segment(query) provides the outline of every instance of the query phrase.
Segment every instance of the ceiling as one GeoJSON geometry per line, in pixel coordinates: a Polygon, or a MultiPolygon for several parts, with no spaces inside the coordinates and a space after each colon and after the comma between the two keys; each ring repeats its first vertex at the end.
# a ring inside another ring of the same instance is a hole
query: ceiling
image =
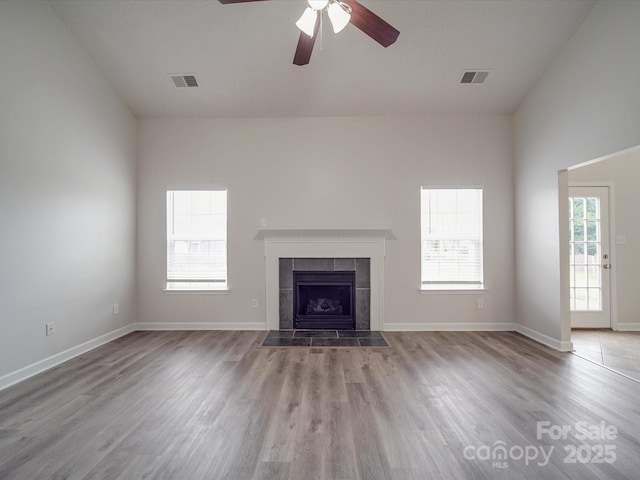
{"type": "Polygon", "coordinates": [[[359,0],[364,5],[402,32],[396,43],[385,49],[352,25],[335,35],[327,21],[317,41],[309,65],[300,67],[291,64],[300,32],[294,24],[306,6],[306,0],[275,0],[251,3],[223,5],[216,0],[102,0],[51,0],[53,7],[77,39],[83,45],[137,117],[293,117],[407,115],[431,113],[513,113],[594,4],[592,0],[359,0]],[[490,69],[485,84],[459,84],[466,69],[490,69]],[[168,74],[196,74],[200,87],[176,89],[168,74]]]}

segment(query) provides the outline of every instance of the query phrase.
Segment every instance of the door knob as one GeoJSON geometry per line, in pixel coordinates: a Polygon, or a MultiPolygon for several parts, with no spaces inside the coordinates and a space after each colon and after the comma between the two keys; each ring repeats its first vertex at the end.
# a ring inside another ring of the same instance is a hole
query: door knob
{"type": "Polygon", "coordinates": [[[603,264],[603,268],[606,269],[611,269],[612,265],[610,264],[603,264]]]}

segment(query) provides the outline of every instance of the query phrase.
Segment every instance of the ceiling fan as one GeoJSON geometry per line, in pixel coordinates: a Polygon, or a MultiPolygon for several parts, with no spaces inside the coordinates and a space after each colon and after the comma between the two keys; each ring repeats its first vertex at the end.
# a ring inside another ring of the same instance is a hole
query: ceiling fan
{"type": "MultiPolygon", "coordinates": [[[[309,63],[312,52],[321,22],[322,12],[326,10],[329,18],[336,33],[350,23],[372,38],[386,48],[396,41],[400,32],[385,21],[355,0],[308,0],[308,6],[296,24],[301,31],[293,62],[296,65],[305,65],[309,63]]],[[[223,4],[243,3],[268,0],[218,0],[223,4]]]]}

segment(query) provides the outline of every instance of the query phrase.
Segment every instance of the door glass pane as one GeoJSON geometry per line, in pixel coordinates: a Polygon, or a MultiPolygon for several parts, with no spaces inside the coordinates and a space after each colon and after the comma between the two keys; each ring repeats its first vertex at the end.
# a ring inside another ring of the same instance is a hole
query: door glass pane
{"type": "Polygon", "coordinates": [[[587,242],[587,263],[591,265],[601,265],[600,258],[601,260],[600,246],[599,242],[587,242]]]}
{"type": "Polygon", "coordinates": [[[569,199],[570,229],[570,307],[572,311],[600,311],[602,307],[601,290],[602,286],[601,269],[602,261],[600,221],[600,199],[596,197],[573,197],[569,199]]]}
{"type": "Polygon", "coordinates": [[[601,267],[598,265],[594,266],[590,266],[586,268],[588,268],[588,286],[594,288],[599,288],[601,284],[601,280],[600,276],[601,272],[601,267]]]}
{"type": "Polygon", "coordinates": [[[574,288],[575,296],[575,306],[574,310],[581,311],[588,310],[587,305],[588,307],[587,298],[588,298],[587,293],[587,288],[574,288]]]}
{"type": "Polygon", "coordinates": [[[587,225],[587,240],[590,241],[595,241],[598,239],[599,235],[598,228],[598,224],[599,222],[594,220],[586,221],[587,225]]]}
{"type": "Polygon", "coordinates": [[[588,288],[588,311],[598,311],[602,309],[601,298],[601,292],[599,288],[588,288]]]}
{"type": "Polygon", "coordinates": [[[575,220],[577,221],[574,221],[574,241],[584,241],[585,239],[585,222],[579,220],[575,220]]]}
{"type": "Polygon", "coordinates": [[[587,207],[586,218],[590,220],[599,219],[599,207],[598,209],[599,203],[598,198],[587,198],[586,201],[587,207]]]}
{"type": "Polygon", "coordinates": [[[585,202],[584,198],[575,197],[577,198],[573,198],[573,218],[580,219],[586,218],[585,217],[585,210],[584,206],[585,202]]]}
{"type": "Polygon", "coordinates": [[[585,266],[576,265],[575,268],[574,287],[588,287],[587,278],[587,267],[585,266]]]}

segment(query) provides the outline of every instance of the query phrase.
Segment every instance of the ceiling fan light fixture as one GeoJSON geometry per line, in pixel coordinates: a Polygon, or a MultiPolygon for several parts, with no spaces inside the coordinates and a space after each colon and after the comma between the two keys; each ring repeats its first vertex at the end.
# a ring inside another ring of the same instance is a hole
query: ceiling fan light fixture
{"type": "Polygon", "coordinates": [[[327,10],[328,16],[330,20],[333,27],[334,33],[338,33],[344,29],[350,20],[350,13],[341,2],[332,2],[329,6],[327,10]]]}
{"type": "Polygon", "coordinates": [[[307,7],[300,18],[296,23],[296,25],[299,29],[310,37],[312,37],[314,33],[317,16],[317,12],[311,7],[307,7]]]}
{"type": "Polygon", "coordinates": [[[311,8],[315,10],[321,10],[325,8],[329,2],[329,0],[308,0],[308,3],[311,8]]]}

